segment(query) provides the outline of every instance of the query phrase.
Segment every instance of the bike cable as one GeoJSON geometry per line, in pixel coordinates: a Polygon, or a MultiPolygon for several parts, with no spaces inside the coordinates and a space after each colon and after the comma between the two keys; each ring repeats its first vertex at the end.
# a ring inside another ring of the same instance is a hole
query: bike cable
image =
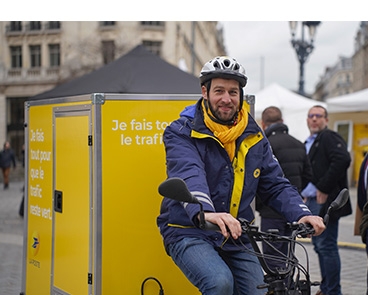
{"type": "Polygon", "coordinates": [[[159,280],[154,277],[148,277],[142,282],[141,289],[141,295],[144,295],[144,285],[148,280],[152,280],[156,281],[160,288],[159,293],[159,295],[164,295],[164,291],[161,284],[159,280]]]}

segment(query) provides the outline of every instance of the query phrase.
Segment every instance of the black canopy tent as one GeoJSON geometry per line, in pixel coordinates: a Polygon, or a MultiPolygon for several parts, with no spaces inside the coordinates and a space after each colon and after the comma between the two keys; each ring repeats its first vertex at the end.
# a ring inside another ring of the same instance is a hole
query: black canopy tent
{"type": "Polygon", "coordinates": [[[114,61],[92,72],[55,87],[52,89],[29,98],[29,100],[34,100],[74,96],[92,93],[120,93],[143,94],[201,94],[199,78],[191,74],[187,73],[172,65],[145,49],[143,45],[138,45],[125,55],[114,61]]]}

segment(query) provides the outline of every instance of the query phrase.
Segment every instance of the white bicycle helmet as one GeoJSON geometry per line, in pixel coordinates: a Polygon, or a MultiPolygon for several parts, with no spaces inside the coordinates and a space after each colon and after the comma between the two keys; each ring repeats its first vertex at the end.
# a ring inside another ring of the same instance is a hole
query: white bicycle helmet
{"type": "Polygon", "coordinates": [[[214,78],[221,78],[232,79],[237,80],[240,84],[243,88],[247,83],[247,78],[245,74],[245,70],[242,65],[241,65],[233,58],[226,56],[218,56],[213,59],[207,62],[203,67],[199,76],[201,85],[214,78]]]}

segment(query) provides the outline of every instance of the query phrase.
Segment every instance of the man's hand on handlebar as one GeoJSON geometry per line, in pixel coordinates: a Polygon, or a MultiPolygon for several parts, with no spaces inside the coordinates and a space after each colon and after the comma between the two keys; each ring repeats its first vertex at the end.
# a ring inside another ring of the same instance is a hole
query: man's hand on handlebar
{"type": "MultiPolygon", "coordinates": [[[[205,212],[204,217],[205,221],[209,222],[218,226],[220,230],[224,237],[228,238],[231,235],[235,239],[239,238],[242,234],[242,230],[240,222],[230,214],[224,212],[220,213],[210,212],[205,212]]],[[[316,236],[320,235],[325,229],[325,225],[322,218],[320,216],[312,215],[308,215],[310,216],[305,216],[300,219],[298,223],[310,224],[315,231],[313,235],[316,236]]],[[[199,220],[199,214],[198,217],[199,220]]]]}
{"type": "Polygon", "coordinates": [[[230,214],[225,212],[223,213],[206,212],[204,213],[205,217],[205,220],[214,224],[218,225],[220,229],[222,234],[227,238],[228,238],[230,234],[235,239],[236,239],[241,236],[242,232],[241,225],[240,227],[240,222],[230,214]]]}
{"type": "Polygon", "coordinates": [[[316,236],[320,235],[325,229],[325,225],[322,218],[319,216],[314,215],[310,215],[308,216],[304,216],[300,219],[299,219],[298,223],[302,223],[309,224],[314,228],[315,232],[313,235],[316,236]]]}

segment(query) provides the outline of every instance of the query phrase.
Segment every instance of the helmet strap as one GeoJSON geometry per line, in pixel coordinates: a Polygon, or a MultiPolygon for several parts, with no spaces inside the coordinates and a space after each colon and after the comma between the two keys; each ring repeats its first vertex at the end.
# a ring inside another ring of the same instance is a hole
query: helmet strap
{"type": "Polygon", "coordinates": [[[242,87],[240,85],[240,98],[239,111],[242,109],[244,100],[244,92],[242,87]]]}

